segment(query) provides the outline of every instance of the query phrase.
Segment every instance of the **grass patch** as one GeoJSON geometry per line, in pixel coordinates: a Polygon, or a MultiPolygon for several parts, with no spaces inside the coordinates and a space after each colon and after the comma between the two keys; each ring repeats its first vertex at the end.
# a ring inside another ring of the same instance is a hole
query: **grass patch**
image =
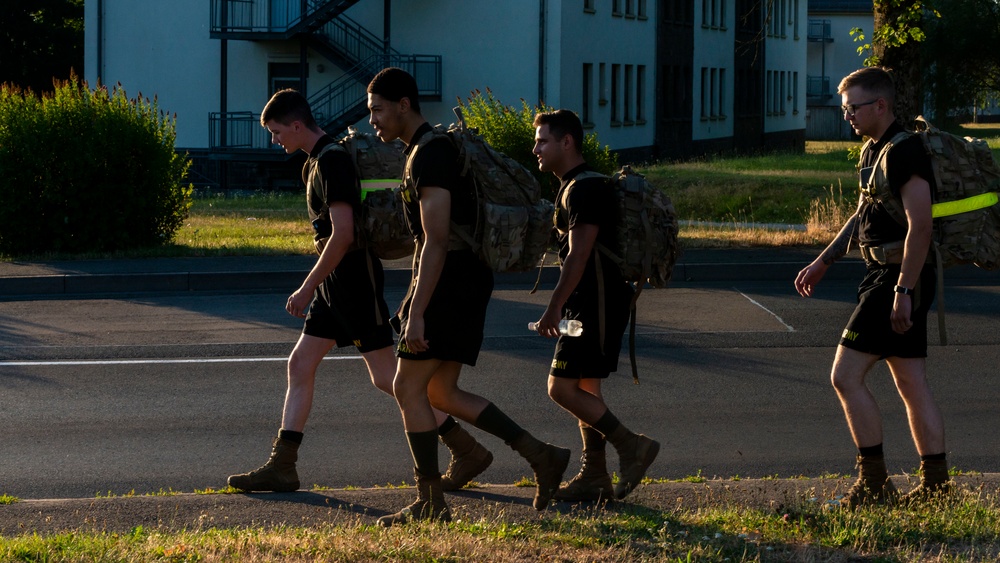
{"type": "Polygon", "coordinates": [[[965,489],[956,495],[913,508],[877,508],[854,511],[830,510],[827,504],[805,497],[768,509],[726,505],[657,510],[625,503],[602,508],[584,508],[568,515],[550,515],[524,522],[510,522],[498,506],[496,515],[469,520],[456,519],[451,525],[419,523],[383,530],[360,519],[345,524],[296,527],[188,530],[174,533],[137,527],[125,533],[79,531],[44,536],[33,534],[0,539],[0,561],[64,561],[87,560],[118,561],[373,561],[706,561],[903,561],[948,562],[996,560],[1000,555],[1000,511],[996,510],[997,498],[965,489]]]}
{"type": "Polygon", "coordinates": [[[21,500],[17,497],[5,494],[0,494],[0,505],[6,505],[15,504],[21,500]]]}
{"type": "Polygon", "coordinates": [[[804,154],[783,153],[742,157],[715,157],[685,162],[653,165],[641,170],[656,185],[664,189],[670,196],[681,220],[742,223],[768,223],[805,224],[813,201],[825,197],[830,186],[855,186],[857,182],[854,162],[847,155],[851,142],[807,143],[807,150],[804,154]]]}
{"type": "MultiPolygon", "coordinates": [[[[856,157],[850,156],[861,144],[857,141],[807,141],[805,152],[729,157],[714,156],[682,162],[657,163],[637,168],[671,197],[681,221],[710,223],[706,225],[683,225],[680,232],[681,244],[685,248],[797,246],[824,246],[857,207],[856,157]],[[804,230],[764,228],[755,224],[772,223],[806,226],[804,230]]],[[[291,255],[313,255],[312,229],[307,218],[304,194],[285,192],[236,197],[205,193],[195,198],[188,218],[169,244],[127,252],[68,255],[52,253],[34,256],[0,256],[0,260],[39,260],[291,255]]],[[[952,129],[954,133],[986,139],[996,154],[1000,149],[1000,128],[995,124],[965,124],[952,129]]]]}

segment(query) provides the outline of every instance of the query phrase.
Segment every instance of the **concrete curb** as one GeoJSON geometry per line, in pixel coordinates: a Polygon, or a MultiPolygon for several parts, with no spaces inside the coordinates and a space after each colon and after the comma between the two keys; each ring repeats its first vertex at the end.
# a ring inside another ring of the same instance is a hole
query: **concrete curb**
{"type": "MultiPolygon", "coordinates": [[[[78,263],[0,265],[0,299],[162,293],[259,291],[290,291],[299,286],[312,264],[310,258],[268,260],[255,257],[235,258],[224,263],[232,269],[221,269],[216,259],[167,259],[151,263],[138,260],[105,261],[96,266],[82,261],[78,263]]],[[[675,266],[673,278],[675,283],[738,282],[757,281],[792,282],[800,270],[814,258],[816,250],[725,249],[721,250],[697,250],[682,258],[675,266]]],[[[496,287],[531,287],[539,277],[544,287],[551,287],[558,279],[558,266],[547,266],[541,271],[495,274],[496,287]]],[[[945,271],[946,282],[964,282],[995,283],[998,275],[972,266],[960,266],[945,271]]],[[[861,280],[865,270],[864,262],[856,258],[846,258],[830,269],[825,280],[861,280]]],[[[408,267],[396,263],[385,265],[386,288],[406,288],[412,274],[408,267]]]]}

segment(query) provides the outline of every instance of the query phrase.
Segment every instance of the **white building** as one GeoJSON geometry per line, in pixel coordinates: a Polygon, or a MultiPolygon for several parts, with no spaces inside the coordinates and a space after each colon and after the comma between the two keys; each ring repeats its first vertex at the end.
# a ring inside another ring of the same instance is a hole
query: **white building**
{"type": "Polygon", "coordinates": [[[130,95],[157,96],[159,108],[177,116],[177,147],[192,154],[206,183],[267,187],[281,183],[271,171],[290,168],[258,123],[260,110],[275,90],[290,86],[306,93],[324,129],[335,134],[352,125],[368,130],[364,90],[375,72],[388,65],[405,67],[419,79],[424,114],[431,122],[447,124],[455,119],[450,109],[474,91],[488,89],[505,105],[519,106],[522,102],[574,109],[602,142],[619,152],[623,161],[685,156],[718,151],[803,146],[805,135],[805,37],[798,32],[806,18],[805,0],[776,0],[762,4],[757,0],[507,0],[503,2],[354,0],[177,0],[141,3],[134,0],[86,0],[85,78],[92,83],[121,84],[130,95]]]}
{"type": "Polygon", "coordinates": [[[865,43],[871,43],[874,24],[873,0],[809,0],[808,46],[808,69],[807,102],[808,106],[807,135],[809,139],[850,139],[853,132],[844,119],[840,109],[841,97],[837,93],[837,88],[842,78],[863,66],[866,54],[858,52],[858,47],[865,43]],[[856,42],[850,31],[856,28],[860,29],[866,39],[862,42],[856,42]]]}

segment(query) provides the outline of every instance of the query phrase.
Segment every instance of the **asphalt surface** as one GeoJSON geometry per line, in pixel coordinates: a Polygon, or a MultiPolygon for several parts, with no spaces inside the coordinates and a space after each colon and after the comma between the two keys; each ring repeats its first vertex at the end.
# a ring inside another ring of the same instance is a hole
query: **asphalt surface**
{"type": "MultiPolygon", "coordinates": [[[[108,498],[27,499],[12,505],[0,506],[0,535],[79,529],[126,531],[137,525],[191,530],[198,527],[366,522],[410,502],[413,489],[364,488],[355,490],[310,491],[284,495],[209,495],[123,496],[108,498]]],[[[0,263],[0,301],[26,303],[60,300],[82,300],[131,296],[274,292],[296,287],[314,262],[313,256],[62,261],[58,262],[0,263]]],[[[688,503],[729,502],[777,508],[784,502],[831,502],[850,482],[843,479],[803,480],[743,480],[713,480],[703,484],[665,483],[643,486],[627,501],[652,508],[673,506],[682,501],[688,503]]],[[[684,253],[675,270],[675,281],[724,284],[733,280],[788,283],[789,289],[796,273],[816,256],[816,249],[781,249],[691,250],[684,253]]],[[[456,514],[469,518],[505,514],[512,518],[538,518],[530,506],[531,488],[489,485],[450,496],[456,514]]],[[[995,285],[999,275],[964,266],[947,271],[946,281],[960,284],[995,285]]],[[[961,479],[973,490],[995,499],[1000,485],[1000,474],[989,473],[961,479]]],[[[857,258],[849,258],[828,272],[827,281],[860,279],[864,265],[857,258]]],[[[410,278],[407,262],[387,264],[387,291],[400,292],[410,278]]],[[[537,272],[497,276],[497,287],[531,285],[537,272]]],[[[543,278],[549,284],[559,276],[556,268],[546,268],[543,278]]],[[[579,509],[570,505],[556,505],[543,515],[579,509]]],[[[688,336],[682,334],[660,338],[676,338],[682,348],[688,336]]],[[[896,476],[904,490],[909,476],[896,476]]]]}
{"type": "MultiPolygon", "coordinates": [[[[315,261],[313,255],[287,256],[129,259],[22,262],[0,262],[0,299],[20,299],[38,296],[97,295],[201,291],[251,291],[281,289],[298,286],[315,261]]],[[[740,249],[692,249],[684,251],[675,268],[674,279],[680,281],[791,281],[799,270],[816,257],[817,249],[791,247],[771,249],[750,248],[740,249]]],[[[864,271],[863,262],[854,255],[845,258],[827,273],[826,280],[858,280],[864,271]]],[[[386,287],[407,285],[410,275],[408,259],[386,263],[386,287]]],[[[968,265],[947,270],[947,280],[998,280],[1000,276],[968,265]]],[[[530,284],[539,273],[526,272],[515,274],[499,274],[496,278],[497,286],[530,284]]],[[[545,267],[542,280],[554,282],[559,275],[556,267],[545,267]]]]}

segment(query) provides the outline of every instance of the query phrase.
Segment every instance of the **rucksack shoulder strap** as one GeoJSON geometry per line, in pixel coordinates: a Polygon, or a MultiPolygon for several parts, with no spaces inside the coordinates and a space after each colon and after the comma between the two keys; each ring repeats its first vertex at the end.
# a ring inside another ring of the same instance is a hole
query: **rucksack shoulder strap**
{"type": "MultiPolygon", "coordinates": [[[[916,134],[908,131],[901,131],[893,136],[880,150],[874,163],[871,177],[867,186],[861,186],[862,192],[868,200],[882,204],[893,219],[899,224],[904,226],[908,224],[901,199],[892,192],[888,179],[888,156],[893,147],[915,135],[916,134]]],[[[865,145],[864,149],[870,148],[871,139],[865,145]]]]}

